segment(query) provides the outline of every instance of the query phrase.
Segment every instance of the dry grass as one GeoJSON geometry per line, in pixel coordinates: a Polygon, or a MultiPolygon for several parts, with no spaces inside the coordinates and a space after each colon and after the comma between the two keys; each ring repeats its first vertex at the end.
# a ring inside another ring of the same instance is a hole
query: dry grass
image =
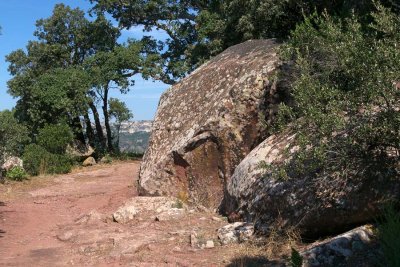
{"type": "Polygon", "coordinates": [[[8,201],[13,200],[17,198],[23,197],[27,195],[29,191],[31,191],[50,185],[55,184],[54,180],[55,176],[46,175],[48,176],[40,176],[30,177],[23,181],[17,182],[19,181],[14,181],[6,180],[5,184],[0,184],[0,198],[3,201],[8,201]]]}
{"type": "Polygon", "coordinates": [[[292,230],[281,233],[275,230],[272,230],[268,238],[261,241],[255,240],[236,245],[235,253],[231,262],[230,267],[253,266],[280,266],[285,262],[281,259],[289,260],[292,248],[298,249],[301,246],[300,237],[298,233],[294,230],[292,230]]]}

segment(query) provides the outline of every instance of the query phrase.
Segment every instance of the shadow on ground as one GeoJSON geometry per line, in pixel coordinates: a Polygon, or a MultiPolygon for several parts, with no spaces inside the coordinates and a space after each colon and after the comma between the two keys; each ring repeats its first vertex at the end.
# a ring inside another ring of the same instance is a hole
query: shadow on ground
{"type": "Polygon", "coordinates": [[[231,262],[233,263],[228,264],[227,267],[279,267],[283,266],[281,267],[287,266],[281,262],[268,260],[266,257],[250,257],[246,256],[244,257],[240,257],[236,258],[231,262]]]}

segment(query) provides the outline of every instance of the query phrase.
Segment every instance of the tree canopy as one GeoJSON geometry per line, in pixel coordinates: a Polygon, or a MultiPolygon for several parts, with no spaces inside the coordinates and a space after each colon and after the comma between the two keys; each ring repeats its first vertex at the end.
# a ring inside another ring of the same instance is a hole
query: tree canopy
{"type": "Polygon", "coordinates": [[[83,11],[77,8],[73,9],[62,4],[58,4],[49,18],[37,20],[35,34],[37,40],[29,42],[25,50],[19,49],[6,56],[9,63],[9,71],[13,77],[8,83],[9,93],[13,96],[18,98],[16,109],[16,115],[19,120],[27,123],[33,135],[47,124],[67,123],[73,130],[76,139],[84,143],[88,140],[90,144],[102,150],[113,150],[112,136],[108,116],[108,106],[109,90],[115,88],[125,94],[133,84],[132,77],[137,74],[141,74],[145,78],[158,78],[162,76],[162,67],[161,58],[156,52],[157,44],[153,41],[146,39],[139,41],[129,40],[124,44],[120,44],[116,41],[120,35],[119,29],[115,27],[101,14],[97,14],[95,19],[89,20],[83,11]],[[106,128],[106,137],[103,132],[100,115],[97,109],[100,104],[106,128]],[[92,119],[94,119],[95,129],[92,129],[92,119]]]}
{"type": "MultiPolygon", "coordinates": [[[[166,40],[159,40],[159,52],[165,60],[165,74],[162,79],[168,83],[183,77],[196,68],[205,61],[231,46],[250,39],[271,38],[287,39],[291,32],[297,24],[302,22],[305,16],[311,15],[314,11],[321,12],[325,11],[333,15],[347,16],[353,12],[365,17],[374,9],[373,0],[320,0],[316,1],[308,0],[284,0],[280,1],[270,0],[203,0],[199,1],[187,0],[183,1],[163,0],[129,0],[125,1],[113,0],[90,0],[97,5],[93,9],[97,12],[108,12],[119,22],[121,27],[143,27],[145,32],[154,29],[161,29],[170,37],[166,40]]],[[[381,1],[390,4],[391,0],[381,1]]]]}

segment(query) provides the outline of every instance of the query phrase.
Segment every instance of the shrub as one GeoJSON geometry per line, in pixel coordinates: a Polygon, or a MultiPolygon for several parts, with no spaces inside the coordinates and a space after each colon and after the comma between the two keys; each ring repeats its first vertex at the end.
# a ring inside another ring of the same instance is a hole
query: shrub
{"type": "Polygon", "coordinates": [[[55,174],[68,173],[72,167],[72,163],[70,159],[65,155],[53,154],[49,152],[44,148],[36,144],[31,144],[26,147],[23,155],[24,165],[27,172],[32,175],[47,174],[55,174]]]}
{"type": "Polygon", "coordinates": [[[15,155],[19,156],[21,153],[25,144],[29,142],[30,138],[28,136],[28,129],[23,125],[19,123],[14,116],[14,112],[6,110],[0,112],[0,164],[1,166],[4,162],[6,155],[15,155]]]}
{"type": "Polygon", "coordinates": [[[102,158],[101,162],[105,164],[111,164],[113,160],[111,156],[108,154],[107,154],[102,158]]]}
{"type": "Polygon", "coordinates": [[[24,166],[26,171],[31,175],[35,175],[44,174],[45,171],[44,168],[49,157],[49,152],[48,152],[42,147],[36,144],[31,144],[27,146],[26,145],[25,150],[23,156],[24,166]]]}
{"type": "Polygon", "coordinates": [[[381,266],[400,266],[400,256],[399,252],[400,244],[400,215],[395,209],[391,207],[386,210],[384,217],[382,221],[378,227],[378,234],[382,248],[384,256],[384,260],[386,264],[381,266]]]}
{"type": "Polygon", "coordinates": [[[399,177],[397,165],[400,153],[400,115],[398,111],[400,100],[400,91],[397,84],[400,80],[400,48],[398,44],[400,40],[400,18],[395,13],[380,5],[376,5],[377,12],[371,14],[372,22],[366,25],[355,16],[345,19],[337,19],[326,14],[309,17],[293,33],[289,42],[283,49],[281,54],[293,67],[292,94],[295,104],[290,107],[283,105],[279,116],[282,128],[289,125],[297,134],[297,142],[300,148],[289,163],[285,166],[286,173],[293,178],[311,176],[321,183],[320,188],[326,188],[328,183],[333,186],[346,179],[390,179],[399,177]]]}
{"type": "Polygon", "coordinates": [[[292,248],[291,247],[291,252],[290,263],[291,267],[302,267],[303,263],[303,259],[301,255],[296,249],[292,248]]]}
{"type": "Polygon", "coordinates": [[[6,178],[10,179],[11,180],[17,181],[21,181],[27,178],[27,174],[24,169],[18,166],[16,166],[6,172],[6,178]]]}
{"type": "Polygon", "coordinates": [[[73,134],[69,126],[65,124],[56,124],[54,125],[46,125],[44,128],[40,129],[37,138],[37,143],[44,148],[49,152],[55,154],[64,154],[68,144],[73,141],[73,134]]]}

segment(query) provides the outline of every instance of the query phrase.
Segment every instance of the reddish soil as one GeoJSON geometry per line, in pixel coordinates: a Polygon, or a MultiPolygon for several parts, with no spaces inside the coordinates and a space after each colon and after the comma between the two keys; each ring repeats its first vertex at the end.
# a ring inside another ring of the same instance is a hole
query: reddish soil
{"type": "MultiPolygon", "coordinates": [[[[114,222],[111,215],[125,202],[137,196],[136,186],[139,162],[125,162],[82,169],[70,174],[52,177],[38,177],[23,183],[9,182],[0,186],[0,266],[230,266],[243,265],[242,259],[232,260],[240,254],[237,246],[220,246],[216,234],[216,229],[228,223],[222,217],[218,218],[210,211],[191,210],[182,217],[176,219],[156,221],[154,215],[144,213],[125,225],[114,222]],[[216,247],[209,249],[193,248],[190,244],[190,235],[194,230],[200,240],[214,240],[216,247]]],[[[253,266],[272,266],[269,264],[253,266]]],[[[256,258],[254,264],[260,259],[256,258]]]]}

